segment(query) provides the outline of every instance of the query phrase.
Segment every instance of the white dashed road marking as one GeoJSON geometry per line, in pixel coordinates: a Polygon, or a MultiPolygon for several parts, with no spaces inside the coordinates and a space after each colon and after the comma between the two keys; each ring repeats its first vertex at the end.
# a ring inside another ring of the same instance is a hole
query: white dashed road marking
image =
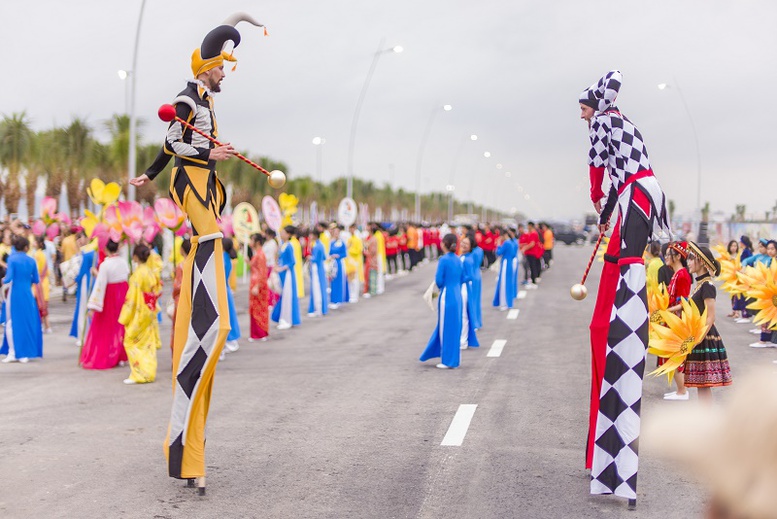
{"type": "Polygon", "coordinates": [[[441,442],[441,446],[461,446],[468,430],[471,421],[477,408],[477,404],[461,404],[458,409],[445,436],[441,442]]]}

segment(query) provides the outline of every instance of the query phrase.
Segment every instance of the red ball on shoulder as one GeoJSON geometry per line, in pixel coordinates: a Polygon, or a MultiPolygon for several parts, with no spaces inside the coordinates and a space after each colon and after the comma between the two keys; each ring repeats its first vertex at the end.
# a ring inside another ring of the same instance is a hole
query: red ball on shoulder
{"type": "Polygon", "coordinates": [[[164,104],[159,108],[158,113],[159,118],[165,122],[169,122],[175,119],[176,113],[174,106],[170,104],[164,104]]]}

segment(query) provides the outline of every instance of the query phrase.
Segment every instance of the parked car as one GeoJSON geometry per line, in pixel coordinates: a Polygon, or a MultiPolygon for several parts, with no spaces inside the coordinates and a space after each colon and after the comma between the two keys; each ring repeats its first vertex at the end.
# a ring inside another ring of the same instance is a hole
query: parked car
{"type": "Polygon", "coordinates": [[[555,226],[554,229],[555,240],[558,242],[562,242],[567,245],[577,244],[578,245],[583,245],[586,241],[586,234],[580,231],[578,231],[569,226],[555,226]]]}

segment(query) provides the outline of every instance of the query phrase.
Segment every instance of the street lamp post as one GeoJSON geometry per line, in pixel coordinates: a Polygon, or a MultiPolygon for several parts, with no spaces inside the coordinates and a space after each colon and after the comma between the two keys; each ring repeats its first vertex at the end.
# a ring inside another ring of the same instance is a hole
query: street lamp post
{"type": "Polygon", "coordinates": [[[323,146],[326,142],[326,139],[321,137],[316,137],[312,139],[312,143],[316,146],[316,177],[323,186],[322,156],[323,152],[323,146]]]}
{"type": "Polygon", "coordinates": [[[117,73],[119,77],[125,84],[125,104],[124,111],[125,115],[129,113],[129,83],[126,81],[129,76],[132,75],[132,71],[123,70],[119,70],[117,73]]]}
{"type": "MultiPolygon", "coordinates": [[[[455,176],[457,167],[464,145],[467,140],[467,135],[463,135],[460,142],[451,167],[450,181],[450,185],[455,185],[455,176]]],[[[471,134],[468,136],[470,141],[477,141],[478,137],[476,134],[471,134]]],[[[471,213],[471,209],[469,212],[471,213]]]]}
{"type": "MultiPolygon", "coordinates": [[[[674,80],[674,86],[679,95],[681,101],[683,105],[689,120],[693,134],[696,149],[697,161],[697,210],[701,216],[701,196],[702,174],[700,154],[700,148],[697,130],[691,113],[685,98],[679,85],[675,77],[674,80]]],[[[658,89],[662,91],[672,86],[666,83],[662,83],[658,85],[658,89]]]]}
{"type": "MultiPolygon", "coordinates": [[[[416,166],[415,215],[415,220],[418,224],[421,220],[420,186],[421,178],[421,169],[425,148],[434,120],[439,112],[440,106],[435,106],[430,113],[430,114],[422,139],[419,149],[416,166]]],[[[448,104],[442,106],[443,111],[447,112],[452,110],[452,106],[448,104]]]]}
{"type": "Polygon", "coordinates": [[[450,224],[453,219],[453,193],[455,189],[455,186],[451,184],[446,185],[446,190],[448,193],[448,223],[450,224]]]}
{"type": "MultiPolygon", "coordinates": [[[[137,123],[135,111],[137,58],[142,18],[146,0],[142,0],[141,5],[136,32],[135,45],[134,47],[131,80],[130,113],[129,144],[128,175],[128,180],[134,178],[136,171],[136,141],[137,123]]],[[[127,196],[129,200],[135,200],[135,187],[128,183],[128,189],[127,196]]]]}
{"type": "Polygon", "coordinates": [[[388,52],[401,53],[404,48],[398,45],[384,50],[385,41],[384,37],[380,42],[379,46],[373,57],[369,70],[358,99],[352,122],[350,133],[348,157],[348,167],[347,190],[346,196],[353,199],[353,180],[354,176],[353,165],[353,158],[357,128],[361,110],[366,94],[380,56],[388,52]]]}

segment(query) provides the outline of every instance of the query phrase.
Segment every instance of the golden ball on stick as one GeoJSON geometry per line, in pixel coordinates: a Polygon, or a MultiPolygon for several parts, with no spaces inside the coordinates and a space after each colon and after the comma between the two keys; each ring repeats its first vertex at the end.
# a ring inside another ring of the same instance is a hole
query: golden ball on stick
{"type": "Polygon", "coordinates": [[[579,284],[579,283],[572,286],[570,290],[570,294],[572,298],[579,301],[585,299],[587,295],[587,289],[584,284],[579,284]]]}
{"type": "Polygon", "coordinates": [[[268,182],[270,186],[276,189],[280,189],[285,185],[286,181],[286,175],[282,171],[278,170],[273,170],[268,178],[268,182]]]}

